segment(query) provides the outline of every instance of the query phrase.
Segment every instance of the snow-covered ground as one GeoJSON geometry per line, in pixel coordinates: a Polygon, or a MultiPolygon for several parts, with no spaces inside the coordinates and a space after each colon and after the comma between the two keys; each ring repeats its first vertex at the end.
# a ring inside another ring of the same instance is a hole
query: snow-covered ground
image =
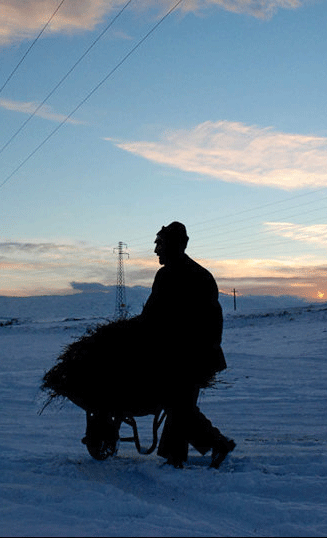
{"type": "MultiPolygon", "coordinates": [[[[65,298],[0,299],[0,328],[1,350],[0,375],[0,536],[327,536],[327,430],[326,426],[327,360],[327,304],[308,306],[251,300],[243,310],[240,302],[236,313],[226,308],[223,346],[229,369],[220,375],[215,388],[206,391],[201,395],[200,408],[226,435],[235,439],[237,447],[218,470],[209,469],[210,455],[202,457],[191,448],[188,463],[182,471],[167,467],[155,453],[149,456],[139,455],[132,444],[121,444],[117,455],[103,462],[93,461],[80,441],[85,432],[85,412],[68,402],[63,408],[49,406],[40,417],[38,411],[42,404],[38,390],[43,373],[52,365],[65,344],[83,333],[88,325],[106,319],[106,294],[95,294],[90,298],[82,295],[65,298]]],[[[151,437],[150,417],[139,419],[141,441],[147,445],[151,437]]]]}

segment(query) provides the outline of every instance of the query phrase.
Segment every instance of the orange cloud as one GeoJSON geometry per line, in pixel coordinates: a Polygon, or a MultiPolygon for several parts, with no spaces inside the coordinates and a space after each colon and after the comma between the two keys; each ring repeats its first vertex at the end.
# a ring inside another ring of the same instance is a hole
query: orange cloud
{"type": "Polygon", "coordinates": [[[114,282],[116,271],[116,258],[113,254],[112,247],[97,247],[84,243],[76,243],[65,241],[58,242],[29,240],[25,242],[19,241],[6,241],[0,242],[0,295],[27,295],[40,294],[40,290],[51,290],[56,293],[60,290],[71,291],[70,282],[74,280],[93,281],[105,281],[110,278],[114,282]]]}
{"type": "MultiPolygon", "coordinates": [[[[59,293],[73,293],[71,282],[80,282],[92,284],[112,285],[116,283],[117,256],[113,254],[113,247],[101,247],[83,243],[39,241],[5,241],[0,243],[0,295],[33,295],[59,293]]],[[[327,265],[318,259],[284,257],[268,259],[244,259],[222,260],[195,258],[200,264],[209,269],[216,279],[220,290],[224,292],[229,291],[234,287],[242,294],[294,295],[317,300],[327,296],[327,265]]],[[[128,286],[140,285],[151,287],[156,273],[160,266],[155,255],[138,257],[135,251],[125,263],[125,281],[128,286]]]]}

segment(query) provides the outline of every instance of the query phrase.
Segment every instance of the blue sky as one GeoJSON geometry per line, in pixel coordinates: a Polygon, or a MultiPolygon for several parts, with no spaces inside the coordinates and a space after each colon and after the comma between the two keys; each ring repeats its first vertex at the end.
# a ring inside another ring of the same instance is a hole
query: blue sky
{"type": "Polygon", "coordinates": [[[82,60],[78,61],[128,2],[103,0],[28,0],[4,0],[0,8],[0,89],[0,148],[0,295],[26,295],[73,292],[72,282],[115,284],[117,256],[112,252],[120,240],[127,244],[130,257],[125,264],[126,285],[150,285],[159,266],[152,247],[157,230],[175,219],[185,223],[190,237],[188,253],[214,273],[221,291],[229,293],[233,287],[243,294],[288,294],[326,301],[327,191],[326,63],[327,41],[327,5],[325,0],[184,0],[112,74],[105,79],[174,5],[174,1],[132,1],[82,60]],[[60,4],[60,7],[10,79],[11,73],[60,4]],[[41,108],[37,108],[76,63],[80,62],[41,108]],[[77,106],[76,112],[60,126],[77,106]]]}

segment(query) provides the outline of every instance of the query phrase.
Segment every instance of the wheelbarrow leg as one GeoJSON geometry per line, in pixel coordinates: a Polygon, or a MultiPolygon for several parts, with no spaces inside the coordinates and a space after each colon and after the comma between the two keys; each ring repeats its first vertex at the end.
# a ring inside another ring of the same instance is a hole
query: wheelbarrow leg
{"type": "Polygon", "coordinates": [[[151,448],[151,452],[147,452],[149,453],[153,452],[155,449],[157,445],[158,439],[158,430],[165,419],[167,415],[165,411],[163,410],[159,410],[154,417],[153,424],[153,444],[151,448]]]}
{"type": "Polygon", "coordinates": [[[148,449],[141,447],[138,432],[137,425],[136,421],[134,417],[125,417],[122,421],[132,427],[133,431],[133,437],[120,438],[121,441],[126,442],[134,442],[137,450],[140,454],[147,455],[151,454],[155,450],[157,446],[158,440],[158,430],[166,416],[166,414],[163,410],[159,410],[155,415],[153,421],[153,440],[152,445],[148,449]]]}
{"type": "Polygon", "coordinates": [[[120,441],[125,442],[134,442],[137,449],[139,453],[142,453],[142,449],[140,444],[137,426],[137,424],[134,418],[135,417],[126,417],[121,421],[132,427],[133,431],[133,436],[131,437],[126,437],[120,438],[120,441]]]}

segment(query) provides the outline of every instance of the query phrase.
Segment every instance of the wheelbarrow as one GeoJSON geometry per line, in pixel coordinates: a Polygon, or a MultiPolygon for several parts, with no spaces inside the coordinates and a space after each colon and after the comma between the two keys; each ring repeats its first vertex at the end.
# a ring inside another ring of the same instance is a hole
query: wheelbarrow
{"type": "Polygon", "coordinates": [[[97,460],[102,461],[117,453],[119,442],[130,442],[134,443],[137,450],[140,454],[147,455],[151,454],[156,449],[158,441],[158,430],[166,417],[166,413],[161,407],[144,412],[138,413],[137,417],[153,415],[152,428],[152,443],[150,447],[143,447],[140,442],[136,420],[136,416],[132,414],[126,414],[123,416],[112,417],[110,414],[98,412],[86,411],[86,434],[82,441],[85,445],[90,455],[97,460]],[[120,428],[123,423],[131,427],[133,434],[127,437],[121,437],[119,433],[120,428]]]}

